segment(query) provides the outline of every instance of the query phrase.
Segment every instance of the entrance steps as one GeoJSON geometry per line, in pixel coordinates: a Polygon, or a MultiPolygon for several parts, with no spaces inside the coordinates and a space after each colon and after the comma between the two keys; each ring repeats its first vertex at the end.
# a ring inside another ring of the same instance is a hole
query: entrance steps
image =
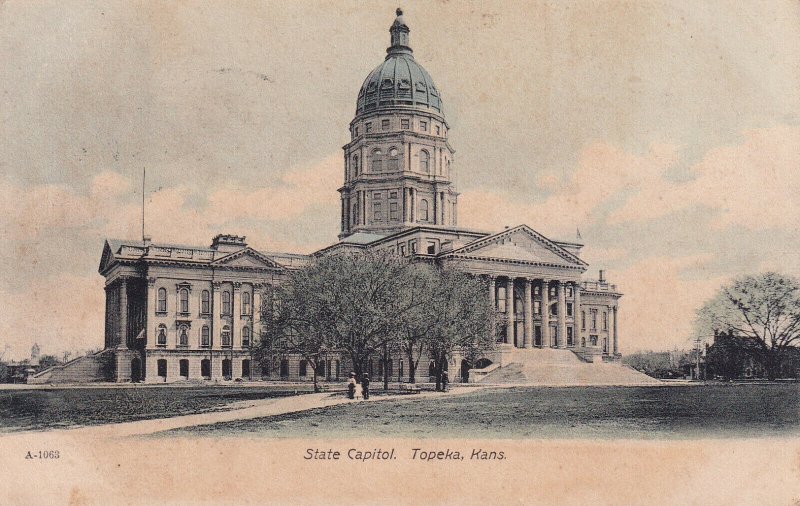
{"type": "Polygon", "coordinates": [[[113,350],[106,349],[96,353],[76,358],[63,364],[59,364],[43,370],[29,377],[27,383],[32,384],[60,384],[83,383],[101,382],[113,380],[110,376],[114,359],[113,350]]]}
{"type": "Polygon", "coordinates": [[[659,380],[652,378],[618,362],[605,363],[600,361],[592,363],[585,362],[570,350],[564,349],[545,348],[543,349],[514,349],[504,357],[503,366],[485,374],[478,382],[482,384],[501,384],[563,386],[600,385],[610,386],[615,385],[653,385],[662,384],[659,380]]]}

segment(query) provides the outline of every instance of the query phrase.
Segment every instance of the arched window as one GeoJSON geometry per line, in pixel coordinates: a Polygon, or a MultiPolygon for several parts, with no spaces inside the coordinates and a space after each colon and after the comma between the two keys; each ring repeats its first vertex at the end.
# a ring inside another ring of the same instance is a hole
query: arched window
{"type": "Polygon", "coordinates": [[[209,359],[205,359],[201,360],[201,376],[205,379],[210,379],[211,375],[211,364],[209,359]]]}
{"type": "Polygon", "coordinates": [[[427,221],[429,218],[429,205],[427,200],[425,199],[421,199],[420,204],[419,219],[423,221],[427,221]]]}
{"type": "Polygon", "coordinates": [[[419,156],[419,162],[420,172],[425,173],[429,173],[430,155],[426,150],[421,150],[419,156]]]}
{"type": "Polygon", "coordinates": [[[166,346],[167,342],[167,330],[165,325],[161,323],[158,327],[156,331],[156,346],[166,346]]]}
{"type": "Polygon", "coordinates": [[[221,342],[222,346],[227,347],[231,347],[232,343],[231,342],[231,335],[230,326],[226,325],[222,327],[221,336],[221,342]]]}
{"type": "Polygon", "coordinates": [[[163,313],[167,312],[167,290],[164,288],[159,288],[158,292],[158,296],[157,311],[163,313]]]}
{"type": "Polygon", "coordinates": [[[388,167],[388,171],[395,172],[399,170],[399,149],[392,147],[389,151],[388,167]]]}
{"type": "Polygon", "coordinates": [[[357,155],[354,155],[352,161],[353,177],[358,177],[359,175],[359,159],[357,155]]]}
{"type": "Polygon", "coordinates": [[[210,294],[208,290],[203,290],[201,293],[201,314],[206,315],[210,313],[210,294]]]}
{"type": "Polygon", "coordinates": [[[242,330],[242,346],[245,347],[249,347],[250,345],[250,335],[251,335],[249,327],[244,327],[242,330]]]}
{"type": "Polygon", "coordinates": [[[179,340],[178,342],[179,346],[188,346],[188,327],[185,325],[181,325],[179,328],[179,340]]]}
{"type": "Polygon", "coordinates": [[[376,149],[372,152],[371,165],[371,172],[376,173],[382,172],[382,152],[380,149],[376,149]]]}
{"type": "Polygon", "coordinates": [[[210,331],[208,326],[203,326],[201,330],[201,343],[200,343],[202,347],[209,347],[210,345],[210,331]]]}
{"type": "Polygon", "coordinates": [[[242,292],[242,315],[251,315],[251,296],[249,292],[242,292]]]}
{"type": "Polygon", "coordinates": [[[187,288],[182,288],[179,292],[179,311],[182,313],[189,313],[189,292],[187,288]]]}
{"type": "Polygon", "coordinates": [[[222,315],[231,315],[231,297],[229,291],[222,291],[222,315]]]}

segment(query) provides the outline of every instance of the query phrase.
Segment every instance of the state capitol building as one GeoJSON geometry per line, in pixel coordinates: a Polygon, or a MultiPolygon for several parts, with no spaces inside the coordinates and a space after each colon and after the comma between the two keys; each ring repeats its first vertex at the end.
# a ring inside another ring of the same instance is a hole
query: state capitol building
{"type": "MultiPolygon", "coordinates": [[[[378,249],[444,266],[451,265],[487,280],[487,294],[505,324],[497,334],[498,347],[473,364],[456,355],[448,365],[451,381],[469,381],[470,371],[504,364],[521,353],[538,354],[549,348],[576,355],[584,362],[618,361],[617,309],[621,293],[601,275],[596,281],[583,278],[589,265],[580,258],[582,243],[549,239],[524,223],[492,234],[460,227],[458,223],[458,193],[452,181],[457,167],[448,137],[450,127],[442,109],[442,94],[427,71],[415,60],[409,40],[409,30],[400,10],[390,29],[391,43],[384,61],[367,76],[357,95],[355,116],[349,125],[350,141],[344,147],[343,183],[339,188],[341,224],[338,242],[310,255],[258,251],[248,246],[244,237],[221,234],[213,238],[209,246],[194,247],[134,240],[106,240],[98,269],[105,278],[105,350],[85,358],[77,365],[56,370],[41,381],[58,382],[60,374],[74,381],[79,373],[87,380],[166,382],[185,380],[312,380],[312,371],[300,357],[281,356],[257,363],[253,352],[262,335],[258,314],[261,301],[273,286],[285,282],[293,269],[301,268],[315,257],[357,250],[378,249]],[[95,364],[110,363],[103,373],[95,364]]],[[[371,371],[374,381],[387,374],[393,382],[407,378],[408,368],[399,355],[371,371]]],[[[345,360],[333,353],[320,374],[326,380],[344,379],[349,371],[345,360]]],[[[425,382],[427,360],[421,359],[418,375],[425,382]]]]}

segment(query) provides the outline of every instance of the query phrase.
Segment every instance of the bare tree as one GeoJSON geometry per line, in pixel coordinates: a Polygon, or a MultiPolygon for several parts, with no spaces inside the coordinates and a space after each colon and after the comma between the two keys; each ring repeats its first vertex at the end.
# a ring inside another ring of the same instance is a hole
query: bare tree
{"type": "Polygon", "coordinates": [[[487,289],[484,283],[478,279],[454,269],[439,269],[438,274],[438,285],[434,293],[434,303],[428,306],[426,321],[430,322],[427,338],[428,350],[435,365],[436,389],[441,390],[442,375],[446,364],[453,355],[454,351],[458,350],[465,356],[475,358],[481,351],[493,348],[492,330],[497,324],[494,311],[486,295],[487,289]]]}
{"type": "Polygon", "coordinates": [[[704,338],[713,335],[714,331],[732,331],[741,338],[751,340],[754,344],[769,379],[775,379],[786,351],[800,341],[800,285],[795,278],[771,272],[765,274],[744,276],[721,288],[712,299],[706,302],[698,312],[696,323],[697,336],[704,338]]]}
{"type": "Polygon", "coordinates": [[[275,307],[273,315],[264,318],[274,320],[273,331],[284,340],[284,346],[312,357],[331,351],[341,352],[350,359],[355,373],[360,378],[369,357],[379,353],[389,344],[396,340],[400,331],[399,323],[418,305],[423,303],[424,299],[403,295],[413,284],[415,268],[404,259],[385,252],[353,252],[319,258],[308,266],[293,273],[283,289],[275,290],[275,307]],[[293,333],[287,336],[288,329],[293,333]]]}

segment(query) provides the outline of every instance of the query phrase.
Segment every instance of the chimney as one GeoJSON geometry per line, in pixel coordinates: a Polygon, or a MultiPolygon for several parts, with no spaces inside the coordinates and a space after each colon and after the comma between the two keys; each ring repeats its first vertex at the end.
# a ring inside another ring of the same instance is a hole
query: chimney
{"type": "Polygon", "coordinates": [[[210,248],[219,252],[228,253],[240,250],[248,247],[245,241],[246,237],[227,234],[219,234],[213,238],[210,248]]]}
{"type": "Polygon", "coordinates": [[[599,269],[599,282],[601,283],[605,283],[605,270],[601,269],[600,271],[599,269]]]}

